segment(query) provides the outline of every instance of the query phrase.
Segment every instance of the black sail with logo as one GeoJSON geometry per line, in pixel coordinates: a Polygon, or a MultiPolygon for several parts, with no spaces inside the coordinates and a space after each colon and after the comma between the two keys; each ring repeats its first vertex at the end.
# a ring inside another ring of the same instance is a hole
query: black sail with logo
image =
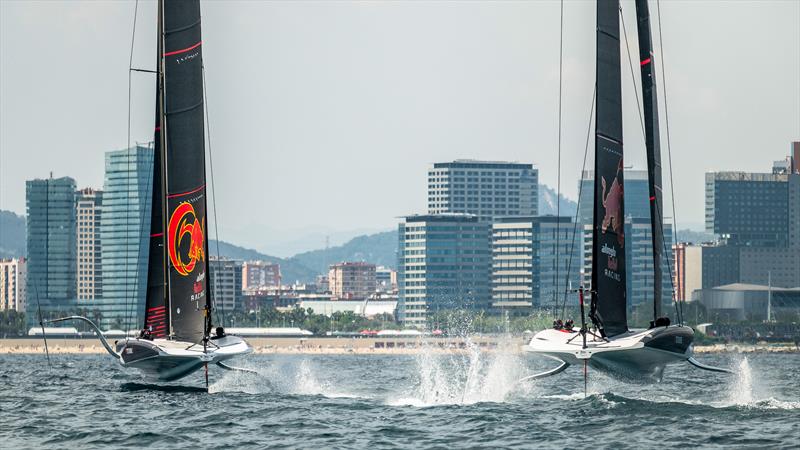
{"type": "Polygon", "coordinates": [[[596,80],[597,86],[595,167],[592,272],[592,297],[591,318],[607,337],[627,332],[626,304],[626,273],[625,266],[623,153],[620,56],[618,0],[597,0],[597,51],[596,80]]]}
{"type": "Polygon", "coordinates": [[[200,342],[204,336],[209,305],[208,285],[205,154],[204,141],[202,49],[199,0],[165,0],[159,3],[162,35],[159,47],[160,60],[159,67],[160,133],[161,143],[159,147],[163,190],[158,200],[160,205],[154,204],[153,229],[151,235],[151,264],[147,308],[158,307],[159,281],[164,291],[161,295],[166,306],[165,317],[170,336],[181,341],[200,342]],[[160,254],[166,277],[159,279],[153,266],[160,254]],[[157,236],[162,233],[161,249],[152,254],[153,247],[159,246],[157,236]],[[156,206],[161,206],[162,217],[156,218],[156,206]]]}

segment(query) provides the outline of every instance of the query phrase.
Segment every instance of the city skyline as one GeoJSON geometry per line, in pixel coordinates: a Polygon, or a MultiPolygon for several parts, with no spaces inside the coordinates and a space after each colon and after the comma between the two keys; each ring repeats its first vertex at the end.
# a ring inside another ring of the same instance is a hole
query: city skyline
{"type": "MultiPolygon", "coordinates": [[[[533,163],[539,170],[541,183],[557,188],[558,2],[499,4],[426,4],[424,13],[417,4],[306,3],[294,4],[235,3],[233,9],[211,2],[203,5],[211,138],[215,157],[221,238],[250,245],[255,236],[276,235],[289,239],[290,228],[332,233],[351,229],[386,230],[394,228],[397,216],[426,212],[425,179],[430,163],[465,158],[533,163]],[[362,188],[366,208],[319,204],[321,190],[362,188]]],[[[796,26],[800,4],[772,2],[768,6],[736,3],[676,3],[661,4],[674,162],[679,226],[703,223],[703,173],[718,170],[769,171],[770,162],[787,155],[789,142],[800,138],[800,33],[796,26]],[[712,17],[721,32],[696,39],[712,17]],[[744,16],[753,27],[749,34],[735,32],[744,16]]],[[[0,98],[0,209],[24,212],[24,181],[49,174],[74,177],[81,186],[101,187],[103,152],[126,147],[127,71],[134,3],[48,3],[2,2],[0,98]],[[41,40],[10,38],[30,35],[33,23],[50,31],[41,40]],[[52,78],[50,66],[79,67],[52,78]],[[34,133],[44,122],[48,133],[34,133]]],[[[593,73],[593,10],[587,5],[565,3],[564,116],[561,190],[574,201],[579,180],[593,73]]],[[[131,144],[151,140],[153,80],[134,74],[131,144]]],[[[644,169],[644,150],[628,72],[623,78],[627,164],[644,169]]],[[[155,5],[140,3],[133,66],[150,68],[153,62],[154,24],[144,19],[155,5]]],[[[631,4],[623,4],[630,49],[636,47],[631,4]]]]}

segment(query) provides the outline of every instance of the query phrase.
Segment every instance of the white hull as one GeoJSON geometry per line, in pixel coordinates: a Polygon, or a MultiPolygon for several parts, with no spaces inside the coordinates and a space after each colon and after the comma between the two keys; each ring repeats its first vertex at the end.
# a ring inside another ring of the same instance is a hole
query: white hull
{"type": "Polygon", "coordinates": [[[253,349],[242,339],[235,336],[227,336],[222,338],[210,340],[205,352],[202,345],[172,340],[160,339],[149,340],[143,339],[129,339],[118,342],[116,352],[119,356],[119,361],[123,366],[137,369],[144,373],[146,377],[159,381],[173,381],[184,377],[202,368],[206,364],[217,364],[236,356],[251,353],[253,349]]]}
{"type": "Polygon", "coordinates": [[[583,348],[583,340],[577,331],[569,332],[552,329],[545,330],[536,334],[528,345],[524,346],[524,351],[557,359],[569,365],[582,365],[586,362],[592,367],[615,377],[630,381],[645,382],[661,381],[666,364],[688,361],[692,356],[692,347],[693,331],[687,326],[670,326],[650,329],[632,331],[604,340],[587,334],[586,348],[583,348]]]}

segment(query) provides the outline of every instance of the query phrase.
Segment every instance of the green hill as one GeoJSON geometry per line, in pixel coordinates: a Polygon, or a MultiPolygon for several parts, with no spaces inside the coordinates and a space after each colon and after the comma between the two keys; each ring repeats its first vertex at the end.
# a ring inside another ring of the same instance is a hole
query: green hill
{"type": "Polygon", "coordinates": [[[26,256],[26,224],[24,216],[19,216],[12,212],[0,210],[0,258],[10,258],[26,256]]]}
{"type": "Polygon", "coordinates": [[[398,238],[397,231],[388,231],[374,234],[355,237],[343,245],[327,249],[315,250],[298,254],[288,259],[313,270],[318,273],[326,273],[330,264],[347,261],[351,262],[362,261],[388,267],[396,267],[396,252],[398,244],[398,238]]]}
{"type": "MultiPolygon", "coordinates": [[[[297,281],[302,283],[315,281],[318,274],[315,270],[310,269],[297,261],[266,255],[254,250],[241,247],[220,240],[219,245],[219,254],[224,257],[246,261],[251,260],[262,260],[267,262],[280,264],[283,283],[291,284],[297,281]]],[[[213,255],[217,255],[217,250],[216,241],[210,239],[209,244],[209,252],[213,255]]]]}

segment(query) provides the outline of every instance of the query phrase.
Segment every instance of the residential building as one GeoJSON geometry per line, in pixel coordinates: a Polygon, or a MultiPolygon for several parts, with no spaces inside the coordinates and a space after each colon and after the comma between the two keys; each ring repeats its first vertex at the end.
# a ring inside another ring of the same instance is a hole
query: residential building
{"type": "Polygon", "coordinates": [[[242,261],[234,260],[212,256],[209,261],[210,269],[210,287],[211,297],[214,304],[214,308],[219,311],[223,311],[232,312],[241,308],[243,292],[243,265],[242,261]]]}
{"type": "Polygon", "coordinates": [[[17,258],[13,259],[0,259],[0,311],[4,311],[11,310],[19,312],[25,312],[26,294],[26,262],[25,258],[17,258]]]}
{"type": "Polygon", "coordinates": [[[396,280],[396,271],[383,266],[378,266],[375,271],[376,283],[376,291],[387,293],[391,293],[397,289],[396,280]]]}
{"type": "Polygon", "coordinates": [[[281,282],[280,264],[276,263],[270,263],[266,261],[255,260],[244,262],[242,268],[242,274],[243,290],[258,289],[268,287],[279,286],[281,282]]]}
{"type": "Polygon", "coordinates": [[[76,226],[77,262],[76,272],[77,285],[76,290],[79,307],[91,307],[95,305],[95,300],[102,298],[102,274],[100,234],[102,191],[90,188],[86,188],[76,192],[76,226]]]}
{"type": "Polygon", "coordinates": [[[578,287],[581,270],[581,239],[571,239],[575,228],[571,217],[541,216],[543,217],[498,217],[492,227],[492,307],[497,310],[509,311],[513,314],[528,314],[533,306],[541,307],[562,304],[569,289],[578,287]]]}
{"type": "Polygon", "coordinates": [[[331,265],[328,274],[329,288],[334,299],[366,299],[376,291],[376,265],[363,262],[343,262],[337,264],[331,265]]]}
{"type": "Polygon", "coordinates": [[[27,231],[27,253],[28,251],[26,290],[34,298],[38,298],[38,305],[34,302],[27,302],[26,310],[29,324],[37,323],[38,312],[36,308],[40,304],[43,317],[71,312],[76,307],[76,220],[75,199],[76,185],[74,179],[69,177],[55,178],[54,177],[26,181],[27,231]]]}
{"type": "Polygon", "coordinates": [[[330,293],[330,285],[327,273],[322,275],[318,275],[316,279],[317,293],[330,293]]]}
{"type": "Polygon", "coordinates": [[[149,253],[149,238],[153,180],[154,153],[152,144],[147,146],[137,145],[127,149],[105,152],[105,177],[102,201],[102,220],[100,228],[102,279],[102,300],[96,303],[102,315],[101,328],[137,329],[140,325],[137,318],[143,317],[147,278],[147,265],[149,253]]]}
{"type": "Polygon", "coordinates": [[[538,170],[531,164],[468,160],[456,160],[452,162],[436,163],[428,170],[428,211],[431,215],[446,213],[466,213],[476,215],[479,221],[491,222],[494,217],[503,216],[534,216],[538,214],[538,170]]]}
{"type": "MultiPolygon", "coordinates": [[[[704,249],[707,256],[714,250],[707,250],[714,246],[710,244],[701,244],[679,243],[673,247],[674,269],[673,275],[676,299],[679,301],[691,301],[693,291],[703,288],[703,255],[704,249]]],[[[709,266],[706,271],[706,274],[710,280],[710,273],[713,269],[709,266]]],[[[733,269],[725,269],[730,272],[733,269]]]]}
{"type": "Polygon", "coordinates": [[[408,216],[399,224],[398,283],[399,293],[398,320],[408,327],[425,328],[428,313],[444,310],[463,309],[489,310],[491,306],[491,289],[490,284],[491,258],[489,224],[480,221],[478,216],[468,214],[448,213],[408,216]]]}

